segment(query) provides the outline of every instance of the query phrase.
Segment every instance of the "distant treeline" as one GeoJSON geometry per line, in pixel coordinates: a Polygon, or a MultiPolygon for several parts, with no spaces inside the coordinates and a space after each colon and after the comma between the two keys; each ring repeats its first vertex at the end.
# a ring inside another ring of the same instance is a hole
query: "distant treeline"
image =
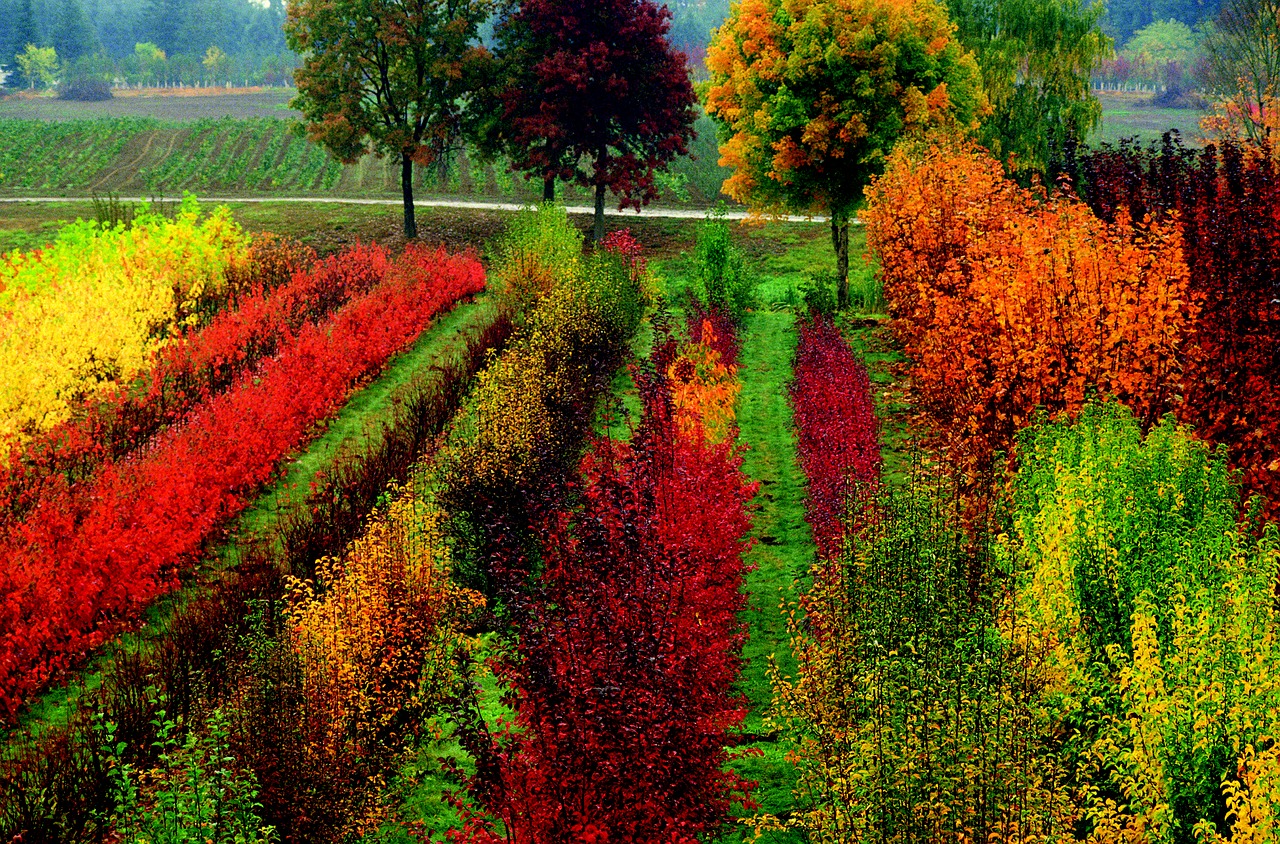
{"type": "MultiPolygon", "coordinates": [[[[25,84],[14,59],[28,44],[55,48],[64,77],[79,64],[83,73],[104,74],[142,84],[189,84],[230,81],[272,85],[287,82],[298,60],[286,47],[283,32],[287,0],[0,0],[0,64],[17,73],[12,84],[25,84]],[[214,46],[228,59],[214,69],[203,61],[214,46]]],[[[1142,28],[1172,19],[1193,28],[1217,16],[1221,0],[1111,0],[1102,19],[1102,29],[1114,39],[1119,52],[1142,28]]],[[[711,30],[723,23],[731,0],[663,0],[673,13],[670,39],[699,69],[711,30]]]]}

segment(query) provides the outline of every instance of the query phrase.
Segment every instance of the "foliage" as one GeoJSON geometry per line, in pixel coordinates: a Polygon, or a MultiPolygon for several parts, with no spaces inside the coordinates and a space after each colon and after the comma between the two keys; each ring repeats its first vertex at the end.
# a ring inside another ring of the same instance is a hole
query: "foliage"
{"type": "Polygon", "coordinates": [[[733,242],[729,226],[721,212],[707,217],[698,230],[695,253],[698,271],[697,295],[704,309],[720,311],[729,315],[736,323],[741,324],[754,299],[754,281],[746,267],[743,255],[733,242]]]}
{"type": "Polygon", "coordinates": [[[848,225],[865,185],[882,170],[885,158],[903,133],[941,124],[972,125],[981,111],[980,75],[973,59],[952,37],[952,27],[943,8],[932,0],[903,3],[884,0],[748,0],[731,8],[730,17],[714,36],[706,62],[712,77],[704,92],[707,111],[719,124],[722,162],[735,169],[723,188],[728,195],[762,213],[825,213],[830,217],[837,264],[839,305],[847,305],[848,225]]]}
{"type": "Polygon", "coordinates": [[[52,85],[56,79],[58,68],[58,56],[54,47],[38,47],[33,44],[27,44],[24,50],[17,55],[15,59],[23,76],[27,79],[31,88],[39,87],[43,89],[52,85]]]}
{"type": "Polygon", "coordinates": [[[1201,58],[1201,47],[1199,38],[1186,23],[1172,19],[1155,21],[1139,30],[1124,45],[1121,55],[1129,64],[1131,74],[1152,80],[1164,85],[1181,86],[1187,73],[1194,69],[1201,58]]]}
{"type": "Polygon", "coordinates": [[[532,557],[516,549],[497,567],[506,573],[515,635],[498,668],[513,690],[517,722],[495,739],[469,723],[467,740],[480,764],[469,784],[472,796],[504,823],[505,837],[473,813],[459,839],[479,842],[587,840],[625,842],[694,841],[718,828],[744,784],[723,770],[729,731],[742,719],[741,703],[732,692],[744,633],[737,615],[745,602],[740,591],[744,538],[750,526],[745,507],[753,493],[729,444],[708,444],[698,428],[678,425],[661,365],[676,351],[659,338],[654,372],[638,376],[646,411],[630,444],[600,440],[584,460],[565,508],[551,511],[534,528],[532,557]]]}
{"type": "Polygon", "coordinates": [[[799,339],[793,368],[794,378],[789,390],[797,434],[797,458],[808,480],[807,516],[820,559],[833,559],[844,544],[848,511],[861,499],[873,494],[879,482],[881,464],[878,428],[867,371],[829,318],[816,315],[799,323],[799,339]]]}
{"type": "Polygon", "coordinates": [[[524,210],[514,215],[496,249],[494,278],[500,282],[504,293],[510,300],[517,314],[526,312],[541,298],[549,293],[562,281],[575,275],[582,263],[583,237],[570,222],[564,209],[548,202],[535,209],[524,210]]]}
{"type": "Polygon", "coordinates": [[[78,402],[127,384],[148,368],[151,356],[184,330],[207,320],[224,302],[228,293],[227,274],[244,262],[246,239],[224,207],[202,220],[193,199],[187,198],[175,220],[144,212],[128,227],[104,228],[84,220],[62,228],[53,246],[32,254],[13,253],[0,266],[0,448],[7,450],[65,420],[78,402]]]}
{"type": "Polygon", "coordinates": [[[401,163],[405,237],[416,238],[412,185],[412,163],[428,165],[456,143],[459,124],[464,120],[484,51],[475,43],[479,26],[490,14],[491,0],[429,0],[413,3],[390,0],[290,0],[286,35],[290,47],[303,56],[303,65],[295,75],[299,93],[291,104],[303,113],[309,137],[329,149],[340,160],[351,163],[370,152],[392,156],[401,163]]]}
{"type": "Polygon", "coordinates": [[[1043,172],[1049,170],[1064,149],[1082,144],[1101,119],[1101,106],[1091,93],[1091,74],[1111,55],[1111,42],[1097,28],[1105,6],[1078,0],[946,0],[957,27],[956,39],[974,54],[982,73],[982,81],[992,112],[984,117],[979,137],[998,159],[1009,164],[1012,171],[1043,172]]]}
{"type": "Polygon", "coordinates": [[[775,706],[769,722],[784,735],[799,770],[798,805],[786,819],[763,819],[766,825],[803,830],[814,842],[1055,841],[1069,830],[1070,807],[1029,693],[1028,657],[1012,646],[1000,588],[974,575],[987,567],[988,544],[968,534],[954,490],[918,479],[905,491],[888,490],[849,512],[843,525],[849,536],[833,556],[813,566],[813,586],[789,627],[799,672],[791,678],[774,668],[775,706]]]}
{"type": "MultiPolygon", "coordinates": [[[[489,148],[507,153],[515,169],[543,180],[551,191],[555,179],[570,180],[594,190],[596,205],[594,241],[603,238],[603,209],[606,189],[619,198],[621,208],[642,206],[657,197],[656,174],[678,156],[686,154],[693,135],[696,102],[683,59],[667,42],[671,12],[651,0],[506,0],[494,32],[498,77],[490,96],[494,102],[487,128],[489,148]],[[584,160],[590,162],[590,171],[581,166],[584,160]]],[[[544,201],[555,199],[544,191],[544,201]]]]}
{"type": "Polygon", "coordinates": [[[122,759],[123,747],[117,743],[112,747],[116,724],[101,724],[110,753],[111,776],[117,802],[113,816],[114,837],[124,844],[268,844],[277,840],[272,827],[264,826],[258,814],[257,787],[252,774],[227,765],[235,760],[229,754],[227,716],[215,709],[202,726],[187,732],[185,740],[179,740],[178,724],[161,709],[155,719],[157,768],[138,771],[122,759]]]}
{"type": "Polygon", "coordinates": [[[951,457],[973,483],[988,469],[996,452],[1010,450],[1016,433],[1038,412],[1077,414],[1092,392],[1116,396],[1147,422],[1159,418],[1179,387],[1179,352],[1195,312],[1177,229],[1168,223],[1134,226],[1123,213],[1112,224],[1097,219],[1085,204],[1067,194],[1041,198],[1006,179],[999,163],[973,147],[951,144],[896,152],[886,173],[873,187],[865,214],[869,244],[880,262],[895,329],[912,364],[912,380],[920,408],[930,414],[951,457]]]}
{"type": "Polygon", "coordinates": [[[697,326],[690,325],[691,337],[667,368],[665,375],[678,429],[685,436],[702,435],[711,444],[733,442],[736,437],[735,410],[741,387],[737,364],[725,360],[717,347],[721,342],[711,320],[705,319],[697,326]]]}
{"type": "Polygon", "coordinates": [[[103,836],[102,817],[116,808],[110,758],[114,755],[141,769],[153,765],[157,710],[181,711],[218,705],[232,718],[234,753],[245,769],[256,771],[263,814],[277,821],[282,838],[309,836],[314,840],[335,827],[326,807],[349,802],[344,789],[368,790],[370,783],[342,759],[328,769],[291,763],[301,734],[296,692],[297,665],[282,657],[293,651],[280,648],[287,572],[301,579],[311,577],[316,559],[338,554],[364,531],[368,515],[392,482],[404,482],[416,460],[433,448],[460,404],[475,373],[511,332],[511,321],[497,308],[476,320],[474,328],[452,343],[438,338],[427,349],[447,348],[430,368],[423,368],[389,397],[393,411],[362,438],[345,444],[315,476],[308,495],[269,504],[275,515],[259,535],[241,536],[235,546],[236,563],[175,608],[163,631],[137,650],[122,647],[102,660],[102,684],[79,695],[66,722],[34,724],[10,735],[10,752],[0,762],[0,838],[22,834],[32,840],[97,840],[103,836]],[[97,725],[104,720],[118,725],[110,740],[97,725]],[[238,675],[248,669],[252,682],[238,675]]]}
{"type": "Polygon", "coordinates": [[[1274,144],[1278,140],[1273,133],[1275,121],[1262,119],[1268,108],[1275,110],[1275,101],[1280,95],[1280,0],[1224,0],[1220,13],[1205,35],[1204,45],[1211,71],[1210,87],[1225,103],[1233,103],[1242,116],[1250,116],[1242,124],[1252,142],[1269,141],[1274,144]]]}
{"type": "Polygon", "coordinates": [[[0,463],[0,525],[8,524],[29,511],[41,497],[41,488],[78,482],[92,475],[104,460],[120,460],[166,426],[177,423],[201,401],[230,387],[239,374],[275,352],[282,340],[308,322],[313,322],[384,277],[389,261],[385,253],[357,248],[323,262],[315,272],[301,272],[303,263],[314,257],[295,246],[264,237],[248,247],[243,266],[229,273],[228,288],[238,292],[236,304],[216,314],[206,327],[174,340],[152,356],[151,369],[130,383],[115,383],[71,406],[69,418],[30,438],[0,463]],[[381,257],[381,267],[369,258],[381,257]]]}
{"type": "Polygon", "coordinates": [[[1010,563],[1018,578],[1017,623],[1028,644],[1046,651],[1046,681],[1037,704],[1053,719],[1047,729],[1068,737],[1062,755],[1097,841],[1267,840],[1278,834],[1276,724],[1280,722],[1280,653],[1274,588],[1280,569],[1280,539],[1273,524],[1258,537],[1238,523],[1238,495],[1222,456],[1167,419],[1144,436],[1134,416],[1114,404],[1088,407],[1075,425],[1051,424],[1024,434],[1016,486],[1015,534],[1009,547],[1010,563]]]}
{"type": "Polygon", "coordinates": [[[397,757],[423,717],[459,691],[457,664],[470,647],[458,628],[484,599],[451,583],[449,551],[442,530],[443,514],[432,502],[417,499],[412,488],[390,490],[391,501],[340,557],[320,560],[314,581],[294,584],[288,641],[300,660],[302,726],[307,738],[300,760],[309,771],[344,772],[341,782],[352,784],[345,792],[332,793],[323,811],[335,826],[325,836],[335,841],[365,825],[381,774],[397,757]],[[356,770],[373,774],[362,782],[356,770]]]}
{"type": "Polygon", "coordinates": [[[1181,233],[1181,244],[1200,314],[1188,330],[1182,353],[1182,377],[1173,407],[1179,418],[1212,442],[1226,444],[1233,468],[1240,469],[1246,490],[1266,496],[1271,514],[1280,513],[1280,399],[1272,386],[1280,381],[1280,312],[1277,291],[1280,280],[1280,158],[1262,148],[1224,143],[1218,148],[1190,149],[1170,138],[1159,146],[1103,149],[1081,157],[1075,167],[1077,188],[1099,215],[1107,219],[1126,212],[1135,220],[1150,216],[1158,221],[1174,221],[1181,233]]]}
{"type": "Polygon", "coordinates": [[[280,459],[301,441],[314,423],[328,416],[358,378],[371,374],[422,332],[439,310],[484,288],[483,270],[476,261],[410,247],[379,287],[353,299],[326,323],[305,326],[267,364],[242,376],[233,389],[203,403],[186,424],[161,434],[137,457],[106,465],[86,484],[54,489],[2,538],[6,557],[17,563],[0,573],[0,617],[5,619],[0,646],[0,696],[6,717],[12,718],[25,697],[136,616],[155,596],[169,590],[215,530],[244,507],[248,494],[271,475],[280,459]]]}

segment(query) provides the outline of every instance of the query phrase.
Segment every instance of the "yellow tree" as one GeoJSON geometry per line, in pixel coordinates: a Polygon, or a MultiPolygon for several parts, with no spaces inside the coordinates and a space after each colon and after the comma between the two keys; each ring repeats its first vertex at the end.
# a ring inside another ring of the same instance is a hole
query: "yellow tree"
{"type": "Polygon", "coordinates": [[[705,89],[706,111],[719,123],[721,163],[735,169],[723,188],[727,194],[763,214],[808,213],[829,215],[836,258],[839,306],[848,305],[848,227],[867,183],[882,170],[885,157],[900,137],[913,130],[948,124],[972,127],[984,106],[981,77],[973,57],[957,43],[945,10],[934,0],[744,0],[732,6],[728,19],[713,35],[706,62],[712,76],[705,89]]]}

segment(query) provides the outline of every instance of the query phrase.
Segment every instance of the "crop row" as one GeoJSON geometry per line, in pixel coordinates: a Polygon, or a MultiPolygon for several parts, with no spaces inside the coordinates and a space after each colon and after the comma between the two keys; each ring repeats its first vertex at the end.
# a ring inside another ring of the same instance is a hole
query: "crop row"
{"type": "Polygon", "coordinates": [[[881,461],[878,428],[867,370],[830,319],[816,315],[799,323],[799,335],[790,394],[796,430],[798,458],[807,480],[806,516],[821,560],[832,558],[841,548],[849,515],[862,497],[874,494],[879,480],[881,461]]]}
{"type": "Polygon", "coordinates": [[[88,479],[103,461],[115,461],[129,455],[165,427],[180,423],[194,407],[231,387],[242,374],[270,356],[306,325],[315,322],[384,279],[391,266],[391,258],[382,248],[355,246],[322,261],[296,247],[266,239],[251,245],[233,303],[201,328],[174,339],[153,354],[150,371],[133,380],[103,384],[103,390],[73,406],[68,419],[30,438],[0,470],[0,524],[29,512],[47,485],[66,486],[88,479]]]}
{"type": "Polygon", "coordinates": [[[426,328],[439,310],[484,287],[484,275],[477,262],[410,247],[379,286],[353,299],[326,322],[304,326],[273,358],[239,378],[234,388],[203,403],[182,424],[157,435],[144,452],[118,463],[105,463],[92,479],[47,495],[3,540],[9,561],[0,590],[5,634],[0,643],[0,684],[6,716],[12,717],[23,699],[112,633],[117,626],[134,618],[155,596],[171,588],[215,529],[245,506],[247,496],[273,472],[278,461],[303,439],[309,428],[332,412],[354,382],[373,372],[426,328]]]}
{"type": "Polygon", "coordinates": [[[0,453],[64,421],[79,401],[129,383],[149,367],[152,356],[183,331],[205,322],[233,296],[232,279],[246,261],[247,239],[223,208],[201,220],[194,200],[187,199],[173,221],[154,214],[143,214],[130,226],[105,227],[81,220],[62,229],[55,243],[37,252],[11,254],[0,266],[0,453]]]}
{"type": "MultiPolygon", "coordinates": [[[[742,555],[750,523],[746,509],[756,487],[746,480],[731,442],[712,443],[698,424],[705,409],[723,423],[720,401],[681,405],[669,373],[719,356],[701,341],[677,350],[673,338],[656,338],[653,372],[636,374],[644,409],[630,443],[600,439],[586,456],[568,494],[532,528],[532,555],[512,547],[500,570],[516,574],[538,563],[540,572],[532,586],[507,585],[516,637],[500,658],[499,673],[513,691],[514,723],[497,736],[476,728],[473,719],[462,736],[476,758],[492,760],[467,781],[475,805],[465,804],[463,840],[490,844],[513,834],[520,840],[694,841],[725,822],[732,801],[745,799],[747,785],[725,770],[727,734],[743,718],[742,700],[732,691],[745,630],[737,616],[744,604],[742,555]],[[489,819],[502,821],[501,834],[489,819]]],[[[705,365],[699,374],[684,373],[683,383],[707,375],[706,389],[690,393],[710,397],[721,387],[726,373],[705,365]]]]}
{"type": "Polygon", "coordinates": [[[791,629],[798,674],[777,679],[775,718],[799,768],[799,806],[776,825],[804,829],[813,837],[866,836],[913,840],[1080,840],[1082,830],[1088,841],[1272,840],[1280,833],[1276,723],[1280,723],[1280,616],[1273,593],[1280,570],[1280,532],[1239,524],[1240,500],[1224,457],[1168,418],[1147,432],[1123,405],[1087,404],[1078,418],[1030,428],[1020,436],[1009,523],[1004,534],[975,530],[953,488],[943,481],[915,481],[907,490],[883,493],[853,514],[856,537],[816,570],[804,621],[791,629]]]}
{"type": "MultiPolygon", "coordinates": [[[[179,767],[198,761],[158,742],[162,727],[177,743],[202,749],[213,739],[204,730],[206,719],[223,707],[235,736],[235,763],[221,779],[242,782],[245,765],[255,771],[261,800],[273,817],[309,818],[313,834],[336,828],[332,813],[349,805],[324,782],[356,784],[342,772],[357,762],[354,756],[342,761],[339,769],[308,767],[297,753],[305,749],[298,713],[287,708],[297,700],[297,668],[281,635],[291,578],[312,578],[318,560],[340,553],[367,528],[368,516],[390,485],[406,481],[413,465],[432,449],[462,401],[473,376],[512,331],[508,313],[493,308],[441,358],[395,392],[393,412],[356,447],[343,449],[316,477],[308,494],[286,507],[266,533],[237,540],[236,566],[217,572],[138,653],[113,653],[104,669],[101,685],[81,695],[67,724],[42,728],[36,736],[11,737],[11,751],[0,765],[0,834],[7,838],[24,832],[31,840],[100,840],[115,828],[119,834],[140,834],[152,815],[127,799],[119,786],[144,771],[155,780],[166,776],[159,754],[163,749],[179,767]],[[300,740],[284,745],[282,736],[294,736],[300,740]],[[268,724],[279,723],[284,729],[272,732],[268,724]]],[[[230,821],[228,809],[212,797],[213,783],[200,783],[206,802],[230,821]]],[[[231,750],[224,735],[217,754],[225,770],[231,750]]],[[[308,824],[296,821],[279,827],[288,833],[308,824]]],[[[191,781],[185,769],[176,780],[191,781]]]]}
{"type": "Polygon", "coordinates": [[[0,120],[0,187],[33,191],[62,191],[70,187],[88,188],[93,177],[102,173],[117,159],[131,138],[140,133],[158,128],[158,121],[132,118],[117,118],[61,122],[0,120]]]}

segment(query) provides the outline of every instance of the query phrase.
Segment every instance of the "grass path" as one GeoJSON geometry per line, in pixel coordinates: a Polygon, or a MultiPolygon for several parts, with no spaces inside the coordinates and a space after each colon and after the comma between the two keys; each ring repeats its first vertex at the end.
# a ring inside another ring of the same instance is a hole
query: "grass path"
{"type": "MultiPolygon", "coordinates": [[[[760,483],[752,535],[757,541],[746,560],[753,569],[745,577],[750,602],[743,617],[750,629],[740,687],[751,706],[744,727],[746,747],[760,754],[739,758],[733,766],[743,777],[760,783],[755,793],[762,811],[772,814],[784,813],[791,807],[795,773],[775,738],[765,734],[764,715],[773,698],[767,672],[772,657],[786,673],[793,673],[795,664],[787,645],[786,619],[781,604],[794,605],[805,587],[813,552],[811,532],[804,518],[805,479],[797,460],[787,389],[796,340],[792,313],[758,310],[750,314],[740,336],[743,387],[737,408],[741,442],[746,446],[743,471],[760,483]]],[[[771,834],[764,840],[785,841],[801,839],[771,834]]]]}

